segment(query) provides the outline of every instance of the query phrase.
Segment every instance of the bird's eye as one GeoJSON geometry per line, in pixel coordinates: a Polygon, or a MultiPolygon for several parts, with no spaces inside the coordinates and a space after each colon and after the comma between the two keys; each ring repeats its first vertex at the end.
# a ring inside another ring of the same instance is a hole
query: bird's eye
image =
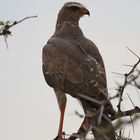
{"type": "Polygon", "coordinates": [[[70,10],[74,12],[78,10],[79,8],[75,6],[72,6],[68,8],[70,9],[70,10]]]}

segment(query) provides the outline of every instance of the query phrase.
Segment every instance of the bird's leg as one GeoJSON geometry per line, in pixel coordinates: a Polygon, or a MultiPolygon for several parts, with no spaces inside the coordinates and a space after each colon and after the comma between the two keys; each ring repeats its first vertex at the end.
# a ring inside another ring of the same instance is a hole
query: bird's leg
{"type": "Polygon", "coordinates": [[[63,126],[64,116],[65,112],[66,102],[63,102],[63,103],[60,109],[60,120],[59,124],[58,137],[59,135],[60,139],[57,140],[62,140],[62,134],[63,126]]]}
{"type": "Polygon", "coordinates": [[[84,119],[78,131],[78,134],[85,136],[87,133],[89,129],[90,125],[89,125],[87,117],[84,117],[84,119]]]}
{"type": "Polygon", "coordinates": [[[60,120],[59,124],[58,135],[57,140],[63,140],[62,136],[63,126],[64,117],[66,104],[67,100],[66,96],[64,92],[58,89],[54,89],[57,99],[60,111],[60,120]]]}

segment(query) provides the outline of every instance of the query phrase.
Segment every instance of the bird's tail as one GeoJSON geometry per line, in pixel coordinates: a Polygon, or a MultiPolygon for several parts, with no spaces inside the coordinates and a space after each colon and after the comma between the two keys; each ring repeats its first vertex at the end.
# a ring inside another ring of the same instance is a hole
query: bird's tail
{"type": "Polygon", "coordinates": [[[95,140],[115,140],[115,131],[113,126],[111,122],[105,119],[102,119],[101,123],[98,125],[94,125],[92,129],[93,134],[95,138],[95,140]]]}
{"type": "MultiPolygon", "coordinates": [[[[104,108],[107,106],[100,106],[98,105],[97,107],[97,103],[95,106],[95,103],[82,99],[83,100],[80,100],[82,104],[85,114],[85,118],[87,125],[86,123],[87,128],[83,128],[87,131],[92,131],[95,138],[95,140],[115,140],[115,130],[109,117],[110,113],[106,112],[106,110],[104,108]]],[[[79,130],[81,129],[83,131],[82,127],[86,125],[82,124],[80,129],[79,130]]]]}

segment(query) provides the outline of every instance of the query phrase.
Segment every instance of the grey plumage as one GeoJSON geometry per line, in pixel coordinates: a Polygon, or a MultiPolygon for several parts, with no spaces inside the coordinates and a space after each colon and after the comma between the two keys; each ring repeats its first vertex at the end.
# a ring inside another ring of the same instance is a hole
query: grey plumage
{"type": "MultiPolygon", "coordinates": [[[[96,140],[115,140],[115,136],[114,129],[109,119],[109,115],[113,115],[115,112],[112,107],[111,103],[108,101],[108,95],[106,77],[104,65],[103,61],[98,49],[94,43],[90,40],[85,37],[79,26],[79,18],[85,14],[89,14],[89,12],[83,5],[74,2],[70,2],[65,4],[59,12],[57,21],[56,28],[54,35],[49,39],[47,43],[43,49],[43,71],[45,79],[49,86],[50,86],[54,89],[58,102],[60,110],[63,115],[61,117],[64,115],[66,102],[66,94],[69,94],[74,97],[80,100],[86,115],[83,123],[79,129],[78,134],[82,135],[86,135],[87,131],[91,128],[96,140]],[[104,106],[103,114],[101,118],[101,121],[98,125],[98,121],[101,106],[104,106]],[[98,131],[106,129],[107,126],[109,129],[101,134],[98,131]],[[96,113],[97,114],[89,117],[87,114],[92,114],[96,113]],[[84,128],[84,124],[88,124],[86,128],[84,128]],[[103,103],[105,104],[99,104],[96,102],[103,103]],[[89,99],[95,99],[93,101],[89,99]]],[[[58,135],[58,140],[62,140],[61,132],[62,132],[63,121],[60,118],[60,123],[58,135]]],[[[72,137],[69,139],[77,139],[72,137]]]]}

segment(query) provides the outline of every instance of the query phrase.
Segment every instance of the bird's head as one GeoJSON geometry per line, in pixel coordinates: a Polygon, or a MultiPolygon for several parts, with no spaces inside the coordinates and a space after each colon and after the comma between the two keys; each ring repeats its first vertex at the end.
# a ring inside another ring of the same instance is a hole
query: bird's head
{"type": "Polygon", "coordinates": [[[76,23],[78,23],[80,18],[81,17],[85,15],[90,15],[90,14],[87,8],[85,8],[82,4],[75,2],[68,2],[67,4],[66,2],[60,11],[58,15],[58,20],[61,22],[68,21],[76,23]]]}

